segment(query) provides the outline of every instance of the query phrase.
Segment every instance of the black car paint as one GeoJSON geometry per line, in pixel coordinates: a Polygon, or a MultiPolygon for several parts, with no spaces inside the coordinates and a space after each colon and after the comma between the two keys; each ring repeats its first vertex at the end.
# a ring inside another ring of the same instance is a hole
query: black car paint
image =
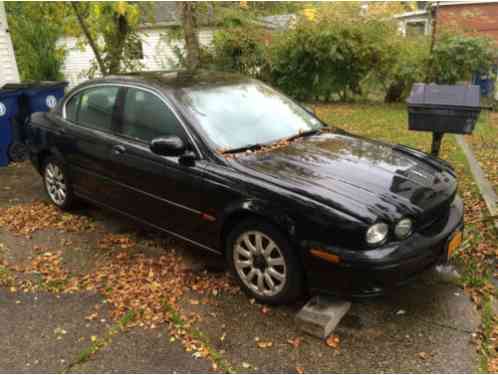
{"type": "Polygon", "coordinates": [[[238,76],[211,74],[189,79],[153,74],[123,77],[114,77],[88,82],[76,88],[73,92],[99,84],[129,85],[151,91],[164,98],[175,111],[186,127],[188,148],[198,157],[195,163],[184,163],[181,158],[160,156],[151,152],[147,144],[125,138],[114,132],[119,125],[119,102],[115,109],[113,131],[108,133],[82,128],[62,119],[62,103],[54,112],[33,115],[30,124],[31,160],[40,171],[43,157],[50,153],[56,156],[66,164],[77,195],[105,207],[112,209],[219,254],[223,253],[225,237],[232,225],[248,215],[254,215],[272,223],[286,234],[301,257],[309,289],[348,294],[378,293],[405,280],[440,260],[449,236],[464,224],[462,204],[456,194],[457,184],[454,172],[447,163],[403,146],[394,146],[346,134],[325,132],[297,139],[286,146],[271,150],[228,158],[218,153],[191,116],[177,101],[181,88],[190,85],[217,85],[246,79],[238,76]],[[369,248],[364,240],[367,227],[378,220],[390,224],[390,240],[379,248],[369,248]],[[398,241],[391,235],[395,222],[406,215],[415,221],[415,233],[406,240],[398,241]],[[341,256],[341,264],[332,264],[311,255],[309,249],[315,247],[341,256]],[[434,233],[429,229],[439,223],[440,231],[434,233]]]}

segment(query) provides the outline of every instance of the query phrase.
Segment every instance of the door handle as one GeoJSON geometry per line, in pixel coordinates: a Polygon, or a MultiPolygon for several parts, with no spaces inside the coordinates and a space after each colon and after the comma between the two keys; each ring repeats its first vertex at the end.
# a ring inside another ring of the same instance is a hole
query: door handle
{"type": "Polygon", "coordinates": [[[119,155],[125,152],[126,152],[126,148],[122,145],[115,145],[112,149],[113,154],[115,155],[119,155]]]}

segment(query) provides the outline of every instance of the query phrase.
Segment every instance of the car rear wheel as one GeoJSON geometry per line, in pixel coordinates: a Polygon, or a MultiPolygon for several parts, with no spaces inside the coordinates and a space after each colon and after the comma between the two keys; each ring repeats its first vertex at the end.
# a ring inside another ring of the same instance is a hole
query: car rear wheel
{"type": "Polygon", "coordinates": [[[52,203],[61,209],[66,210],[70,209],[73,205],[74,199],[73,193],[63,165],[60,161],[51,157],[45,161],[43,171],[43,176],[45,189],[52,203]]]}
{"type": "Polygon", "coordinates": [[[271,225],[251,220],[241,223],[233,229],[228,238],[226,255],[229,266],[233,274],[238,280],[243,290],[252,297],[263,303],[274,304],[279,304],[291,302],[297,299],[302,294],[303,278],[300,263],[289,242],[280,232],[271,225]]]}

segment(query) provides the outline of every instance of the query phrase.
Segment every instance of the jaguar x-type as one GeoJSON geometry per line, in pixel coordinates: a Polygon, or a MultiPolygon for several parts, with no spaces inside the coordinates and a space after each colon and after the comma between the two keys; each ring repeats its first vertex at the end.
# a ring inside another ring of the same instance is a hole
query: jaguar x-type
{"type": "Polygon", "coordinates": [[[326,125],[308,109],[261,82],[237,75],[203,71],[193,74],[180,72],[158,73],[140,73],[88,81],[71,90],[52,112],[33,114],[28,127],[31,160],[42,176],[50,200],[61,209],[68,209],[79,199],[110,209],[222,256],[245,292],[264,303],[281,303],[293,301],[306,291],[354,296],[380,294],[442,261],[459,245],[463,223],[463,203],[458,196],[455,173],[448,163],[411,148],[389,144],[356,136],[326,125]]]}

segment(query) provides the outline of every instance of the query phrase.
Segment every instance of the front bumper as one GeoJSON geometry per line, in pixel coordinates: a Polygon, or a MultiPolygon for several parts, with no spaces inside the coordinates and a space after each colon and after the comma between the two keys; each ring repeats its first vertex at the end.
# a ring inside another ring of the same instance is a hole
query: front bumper
{"type": "Polygon", "coordinates": [[[309,290],[313,292],[350,296],[363,296],[383,294],[387,290],[407,282],[425,270],[429,269],[436,264],[446,262],[447,258],[447,244],[455,232],[463,229],[463,203],[460,197],[456,196],[444,221],[437,226],[437,230],[432,229],[421,233],[414,233],[407,239],[403,241],[389,244],[379,248],[365,251],[354,251],[313,243],[306,243],[304,262],[309,290]],[[309,249],[317,247],[339,257],[341,262],[334,264],[313,256],[309,253],[309,249]]]}

